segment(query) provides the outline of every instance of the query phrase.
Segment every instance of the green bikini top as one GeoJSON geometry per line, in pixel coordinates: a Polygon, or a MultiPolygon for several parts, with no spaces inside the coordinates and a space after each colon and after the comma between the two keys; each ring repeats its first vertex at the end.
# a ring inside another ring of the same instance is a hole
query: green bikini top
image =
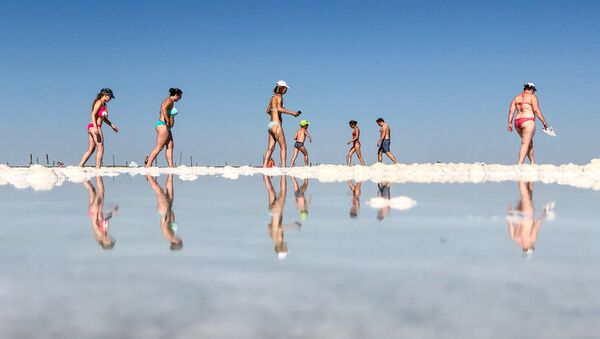
{"type": "Polygon", "coordinates": [[[169,113],[169,116],[175,116],[179,113],[177,109],[174,107],[169,111],[168,115],[169,113]]]}

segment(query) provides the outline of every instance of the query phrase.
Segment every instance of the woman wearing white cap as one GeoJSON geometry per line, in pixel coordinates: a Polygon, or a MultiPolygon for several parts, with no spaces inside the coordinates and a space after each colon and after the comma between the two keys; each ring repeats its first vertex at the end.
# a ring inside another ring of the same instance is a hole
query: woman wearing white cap
{"type": "Polygon", "coordinates": [[[545,129],[549,128],[539,107],[537,96],[535,95],[536,89],[534,83],[525,83],[523,92],[514,98],[510,105],[508,115],[508,123],[507,130],[511,133],[513,129],[512,125],[513,117],[515,117],[514,125],[517,132],[521,138],[521,144],[519,153],[518,164],[520,165],[524,163],[525,157],[529,158],[531,164],[535,164],[533,145],[533,139],[535,132],[535,118],[537,115],[545,129]],[[514,114],[516,110],[516,118],[514,114]]]}
{"type": "Polygon", "coordinates": [[[284,108],[283,100],[282,96],[287,92],[288,87],[285,81],[281,80],[276,83],[273,94],[267,107],[266,113],[271,117],[267,127],[268,135],[268,147],[263,159],[263,167],[267,167],[269,161],[275,148],[275,144],[279,142],[280,150],[281,167],[286,167],[286,145],[284,133],[282,127],[282,120],[281,113],[289,114],[295,117],[301,114],[301,111],[294,112],[284,108]]]}

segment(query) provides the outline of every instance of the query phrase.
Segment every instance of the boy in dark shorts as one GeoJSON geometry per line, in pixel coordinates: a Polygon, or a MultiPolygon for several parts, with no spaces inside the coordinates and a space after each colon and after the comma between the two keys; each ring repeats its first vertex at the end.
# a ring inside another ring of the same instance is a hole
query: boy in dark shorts
{"type": "Polygon", "coordinates": [[[298,157],[298,152],[302,152],[304,159],[305,166],[309,165],[308,153],[304,145],[304,142],[307,136],[310,142],[312,142],[312,139],[310,135],[307,130],[310,122],[306,120],[300,120],[300,127],[297,131],[295,135],[295,139],[294,150],[293,156],[291,160],[291,167],[295,166],[295,162],[297,155],[298,157]]]}

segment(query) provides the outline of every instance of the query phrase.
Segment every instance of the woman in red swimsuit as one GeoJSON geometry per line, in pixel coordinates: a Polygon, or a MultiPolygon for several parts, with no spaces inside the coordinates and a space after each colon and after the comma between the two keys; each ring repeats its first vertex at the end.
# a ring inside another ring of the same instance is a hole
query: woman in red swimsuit
{"type": "Polygon", "coordinates": [[[365,165],[364,161],[362,157],[360,148],[361,146],[359,139],[360,137],[360,130],[357,125],[357,121],[351,120],[348,125],[353,129],[352,135],[352,139],[346,143],[352,145],[347,155],[347,165],[350,166],[352,165],[352,157],[355,152],[361,164],[361,165],[365,165]]]}
{"type": "Polygon", "coordinates": [[[91,155],[96,149],[96,168],[100,168],[102,164],[102,160],[104,151],[104,141],[102,129],[102,123],[105,122],[116,132],[120,131],[108,118],[107,104],[114,96],[112,90],[109,88],[103,88],[97,95],[92,105],[91,116],[91,122],[87,125],[88,141],[88,148],[82,157],[82,158],[78,166],[83,167],[91,155]]]}
{"type": "Polygon", "coordinates": [[[529,158],[531,164],[535,164],[533,145],[533,139],[535,132],[535,116],[539,118],[546,130],[548,126],[545,119],[539,107],[538,100],[535,94],[536,88],[533,83],[525,83],[523,92],[514,98],[510,105],[508,115],[508,125],[507,130],[511,133],[513,129],[512,125],[513,117],[515,117],[514,125],[517,132],[521,138],[521,144],[519,152],[518,165],[524,164],[525,157],[529,158]]]}

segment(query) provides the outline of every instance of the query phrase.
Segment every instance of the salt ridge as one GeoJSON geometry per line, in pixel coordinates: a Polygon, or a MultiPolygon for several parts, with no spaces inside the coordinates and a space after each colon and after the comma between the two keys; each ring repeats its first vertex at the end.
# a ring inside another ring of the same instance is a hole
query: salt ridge
{"type": "Polygon", "coordinates": [[[168,174],[177,175],[181,180],[190,181],[196,180],[201,176],[220,176],[234,181],[241,176],[248,176],[264,174],[274,176],[285,175],[315,179],[321,182],[339,182],[348,180],[397,183],[476,183],[514,181],[537,181],[548,184],[558,184],[587,189],[600,190],[600,159],[595,159],[585,165],[568,164],[558,165],[509,165],[474,163],[434,163],[385,165],[380,163],[369,166],[323,165],[308,167],[278,168],[257,168],[248,166],[234,167],[230,166],[220,167],[194,167],[180,166],[175,168],[105,167],[99,169],[74,167],[50,168],[39,165],[34,165],[28,168],[15,168],[0,164],[0,185],[11,185],[18,189],[49,190],[66,182],[82,182],[96,176],[116,176],[124,174],[132,176],[150,174],[154,176],[168,174]]]}

